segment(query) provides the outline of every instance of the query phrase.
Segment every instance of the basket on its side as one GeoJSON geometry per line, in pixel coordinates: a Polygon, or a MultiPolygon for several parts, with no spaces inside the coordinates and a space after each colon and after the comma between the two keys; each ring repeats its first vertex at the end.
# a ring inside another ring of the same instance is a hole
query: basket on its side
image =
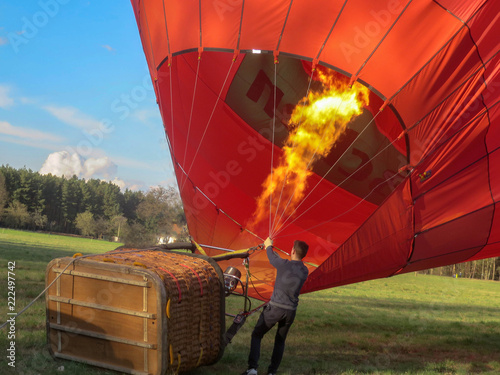
{"type": "Polygon", "coordinates": [[[167,370],[178,372],[217,362],[223,354],[225,325],[224,316],[225,310],[223,274],[216,262],[207,257],[185,253],[120,249],[122,250],[84,258],[57,258],[48,264],[46,274],[46,286],[61,275],[46,293],[47,325],[47,337],[49,349],[53,357],[78,361],[127,373],[140,374],[164,374],[167,370]]]}

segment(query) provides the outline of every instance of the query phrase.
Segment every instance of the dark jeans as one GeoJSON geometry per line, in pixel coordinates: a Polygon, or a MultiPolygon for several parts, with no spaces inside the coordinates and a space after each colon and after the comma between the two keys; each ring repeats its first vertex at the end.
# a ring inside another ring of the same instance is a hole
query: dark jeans
{"type": "Polygon", "coordinates": [[[273,351],[271,359],[271,363],[268,369],[268,373],[275,373],[279,366],[283,356],[285,345],[286,336],[294,320],[296,314],[296,310],[289,310],[270,305],[265,306],[252,333],[251,344],[251,348],[248,363],[248,367],[257,369],[260,356],[261,338],[278,322],[278,327],[275,338],[273,351]]]}

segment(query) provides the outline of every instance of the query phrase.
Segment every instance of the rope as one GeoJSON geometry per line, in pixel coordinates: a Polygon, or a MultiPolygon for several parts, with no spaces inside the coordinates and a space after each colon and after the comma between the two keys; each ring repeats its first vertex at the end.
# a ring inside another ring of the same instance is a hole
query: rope
{"type": "MultiPolygon", "coordinates": [[[[276,112],[276,107],[277,85],[277,63],[275,60],[274,67],[274,101],[273,118],[272,127],[273,125],[272,134],[271,152],[270,173],[271,184],[272,186],[273,174],[274,155],[275,141],[275,134],[276,112]]],[[[272,190],[269,197],[269,235],[271,232],[272,226],[271,221],[272,223],[272,190]]]]}

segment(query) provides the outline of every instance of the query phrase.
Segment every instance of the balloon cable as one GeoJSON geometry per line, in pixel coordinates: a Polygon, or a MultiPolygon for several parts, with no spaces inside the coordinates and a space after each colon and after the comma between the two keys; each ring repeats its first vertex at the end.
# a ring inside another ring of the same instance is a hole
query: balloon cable
{"type": "MultiPolygon", "coordinates": [[[[287,203],[284,209],[283,209],[279,218],[277,221],[277,224],[280,224],[282,219],[292,200],[297,190],[294,190],[287,203]]],[[[337,106],[334,113],[335,113],[334,118],[331,122],[332,123],[336,122],[335,118],[338,112],[340,107],[344,102],[347,95],[348,91],[346,90],[340,101],[337,106]]],[[[313,162],[314,158],[315,157],[320,146],[319,147],[319,143],[310,159],[306,167],[306,170],[309,170],[309,168],[313,162]]],[[[320,142],[320,144],[323,140],[327,132],[325,131],[322,136],[320,142]]],[[[277,226],[273,227],[273,236],[275,233],[276,227],[277,226]]],[[[365,131],[366,127],[362,130],[365,131]]],[[[349,147],[353,146],[351,144],[349,147]]],[[[295,212],[295,210],[291,213],[295,212]]]]}
{"type": "Polygon", "coordinates": [[[351,178],[355,174],[373,160],[373,159],[390,146],[397,140],[401,137],[400,136],[396,138],[390,143],[370,159],[345,178],[341,183],[337,185],[330,191],[317,201],[314,203],[297,217],[287,224],[286,223],[319,185],[324,178],[328,175],[339,162],[341,159],[354,144],[359,138],[374,121],[381,112],[380,109],[376,114],[367,124],[336,161],[327,171],[316,184],[294,209],[290,215],[285,219],[279,228],[275,231],[275,235],[280,232],[289,226],[323,199],[334,191],[345,182],[351,178]]]}
{"type": "MultiPolygon", "coordinates": [[[[276,225],[276,219],[278,215],[278,209],[281,203],[281,200],[283,195],[283,191],[286,184],[286,180],[289,172],[289,166],[288,166],[286,171],[285,176],[282,182],[281,190],[278,202],[276,206],[276,209],[274,218],[272,226],[274,228],[276,225]]],[[[311,76],[310,77],[308,86],[305,97],[307,97],[309,93],[313,79],[314,73],[315,73],[315,69],[314,68],[311,72],[311,76]]],[[[292,147],[293,149],[296,145],[296,141],[292,147]]]]}

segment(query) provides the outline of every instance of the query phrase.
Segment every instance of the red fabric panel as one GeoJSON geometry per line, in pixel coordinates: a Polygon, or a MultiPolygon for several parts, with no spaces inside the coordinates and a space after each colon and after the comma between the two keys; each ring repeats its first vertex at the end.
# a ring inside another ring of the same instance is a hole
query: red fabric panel
{"type": "MultiPolygon", "coordinates": [[[[497,37],[500,35],[500,2],[496,1],[477,1],[477,7],[480,3],[484,3],[477,15],[473,18],[469,24],[471,34],[478,48],[480,54],[483,61],[488,61],[500,48],[500,38],[497,37]]],[[[473,8],[476,4],[469,2],[469,3],[473,8]]],[[[455,2],[452,0],[447,0],[450,2],[455,2]]]]}
{"type": "Polygon", "coordinates": [[[477,92],[485,87],[482,81],[482,72],[475,73],[474,79],[469,81],[453,93],[448,99],[444,101],[423,118],[414,121],[421,121],[408,132],[410,143],[411,153],[411,157],[410,161],[412,165],[416,165],[421,162],[422,158],[433,152],[434,149],[461,130],[464,127],[470,127],[469,122],[473,120],[476,115],[480,113],[484,113],[484,105],[481,97],[477,92]]]}
{"type": "Polygon", "coordinates": [[[500,205],[497,200],[497,202],[495,205],[495,210],[491,228],[491,231],[488,243],[491,244],[500,243],[500,205]]]}
{"type": "Polygon", "coordinates": [[[464,262],[469,260],[482,248],[480,247],[477,248],[467,249],[460,251],[454,251],[454,252],[441,255],[437,255],[433,258],[421,260],[410,264],[400,271],[399,273],[406,273],[411,272],[444,266],[452,264],[464,262]]]}
{"type": "MultiPolygon", "coordinates": [[[[412,191],[414,196],[418,196],[444,182],[460,171],[486,155],[485,138],[489,125],[489,121],[488,116],[484,115],[472,122],[464,125],[458,130],[451,128],[449,132],[452,135],[443,134],[443,137],[433,143],[434,149],[427,150],[425,158],[421,160],[412,175],[412,191]],[[430,178],[422,180],[419,176],[427,172],[432,173],[430,178]]],[[[413,132],[410,132],[410,139],[415,143],[412,136],[413,132]]]]}
{"type": "MultiPolygon", "coordinates": [[[[459,253],[460,251],[475,248],[479,248],[486,245],[490,231],[490,228],[493,215],[493,205],[446,222],[439,226],[434,227],[416,236],[413,253],[410,260],[411,263],[427,259],[432,259],[444,255],[451,254],[449,259],[451,264],[461,262],[459,253]],[[458,255],[456,260],[452,257],[455,253],[458,255]]],[[[428,267],[436,267],[434,264],[428,267]]]]}
{"type": "Polygon", "coordinates": [[[500,243],[496,242],[498,243],[490,244],[489,244],[483,248],[478,252],[475,254],[470,258],[466,259],[466,261],[471,261],[489,258],[498,257],[500,253],[500,243]]]}
{"type": "Polygon", "coordinates": [[[490,182],[491,188],[491,193],[495,202],[500,202],[500,149],[497,149],[489,155],[490,182]]]}
{"type": "Polygon", "coordinates": [[[484,75],[485,77],[485,84],[486,86],[483,93],[483,99],[486,106],[490,108],[498,105],[498,94],[500,90],[500,54],[498,54],[490,60],[489,60],[485,67],[484,75]]]}
{"type": "MultiPolygon", "coordinates": [[[[488,111],[488,116],[490,121],[492,125],[489,130],[487,136],[486,140],[488,151],[491,152],[496,149],[500,147],[500,105],[496,105],[488,111]]],[[[500,90],[500,84],[498,88],[500,90]]]]}
{"type": "MultiPolygon", "coordinates": [[[[438,186],[422,195],[415,200],[415,232],[425,231],[437,226],[447,223],[491,204],[492,202],[489,186],[488,175],[488,160],[484,158],[457,174],[438,186]]],[[[489,231],[489,223],[487,226],[489,231]]]]}
{"type": "Polygon", "coordinates": [[[474,1],[470,0],[440,0],[435,2],[439,3],[444,8],[465,22],[487,1],[483,0],[478,0],[474,1]]]}
{"type": "Polygon", "coordinates": [[[320,265],[308,278],[303,288],[304,292],[308,292],[370,279],[390,276],[406,264],[407,259],[413,237],[411,200],[410,195],[409,180],[400,185],[386,201],[342,246],[320,265]]]}

